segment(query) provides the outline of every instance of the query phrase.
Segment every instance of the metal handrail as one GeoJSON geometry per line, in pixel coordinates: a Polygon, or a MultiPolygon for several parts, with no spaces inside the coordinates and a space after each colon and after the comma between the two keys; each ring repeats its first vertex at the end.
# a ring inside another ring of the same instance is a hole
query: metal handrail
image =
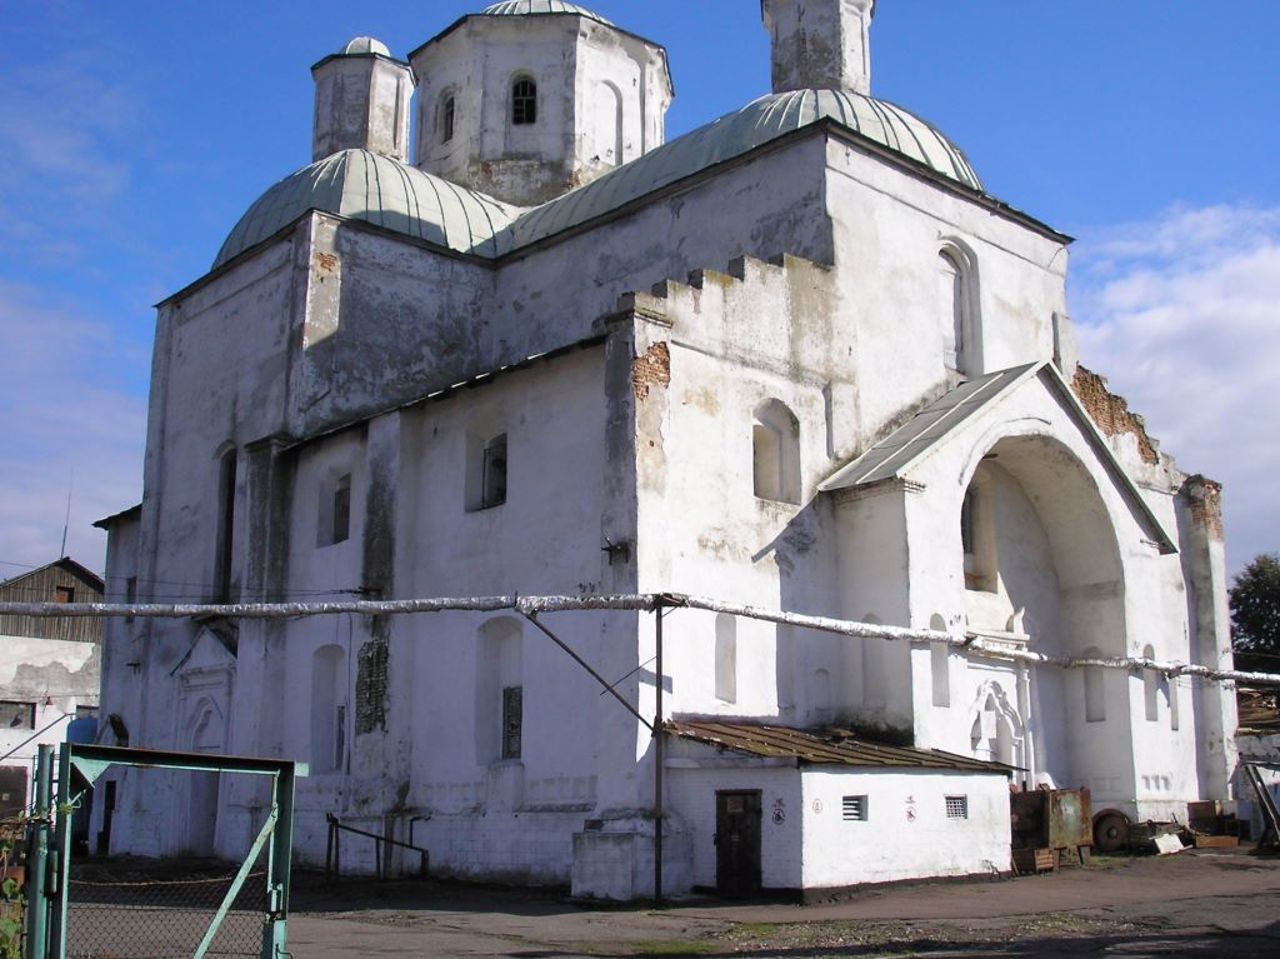
{"type": "Polygon", "coordinates": [[[331,813],[326,813],[326,820],[328,824],[328,838],[326,850],[325,876],[326,880],[340,876],[341,858],[340,833],[345,832],[375,840],[375,875],[380,880],[387,879],[383,867],[384,860],[382,850],[384,845],[411,850],[420,853],[420,876],[426,878],[429,867],[429,851],[420,846],[383,836],[342,823],[339,818],[331,813]]]}

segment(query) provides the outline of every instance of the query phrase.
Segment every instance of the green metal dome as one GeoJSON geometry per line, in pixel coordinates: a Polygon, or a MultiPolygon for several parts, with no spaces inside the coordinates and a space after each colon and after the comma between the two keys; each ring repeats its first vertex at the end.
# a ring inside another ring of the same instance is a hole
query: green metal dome
{"type": "Polygon", "coordinates": [[[768,95],[656,149],[582,187],[526,213],[508,228],[515,248],[585,222],[683,178],[746,153],[784,135],[828,118],[920,165],[981,193],[983,186],[961,150],[931,124],[890,103],[848,91],[802,90],[768,95]]]}
{"type": "MultiPolygon", "coordinates": [[[[892,104],[848,91],[804,90],[769,95],[662,146],[561,197],[531,209],[515,207],[397,161],[363,150],[344,150],[304,168],[270,188],[239,221],[217,256],[215,268],[269,237],[311,209],[357,219],[464,253],[493,258],[587,222],[694,174],[744,154],[775,139],[824,120],[834,121],[902,157],[906,161],[981,193],[984,187],[960,149],[929,123],[892,104]]],[[[509,0],[513,3],[542,3],[550,0],[509,0]]]]}
{"type": "Polygon", "coordinates": [[[590,18],[607,25],[612,25],[610,21],[596,13],[583,7],[565,0],[502,0],[504,1],[492,4],[481,11],[482,15],[526,15],[549,14],[575,14],[590,18]]]}
{"type": "Polygon", "coordinates": [[[520,210],[387,157],[360,149],[347,149],[334,154],[300,170],[269,188],[247,211],[226,239],[214,263],[214,269],[270,237],[312,209],[369,223],[458,251],[492,258],[508,251],[498,243],[499,233],[520,210]]]}

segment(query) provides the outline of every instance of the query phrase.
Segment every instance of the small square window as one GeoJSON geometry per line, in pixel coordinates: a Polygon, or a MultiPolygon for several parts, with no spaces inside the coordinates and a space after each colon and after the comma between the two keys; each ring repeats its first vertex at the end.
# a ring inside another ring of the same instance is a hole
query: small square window
{"type": "Polygon", "coordinates": [[[842,818],[846,821],[868,821],[868,797],[864,795],[849,795],[842,798],[842,818]]]}
{"type": "Polygon", "coordinates": [[[75,588],[71,586],[60,585],[55,587],[55,602],[61,604],[69,604],[75,602],[75,588]]]}
{"type": "Polygon", "coordinates": [[[969,819],[968,806],[968,796],[946,796],[945,801],[946,817],[949,819],[969,819]]]}

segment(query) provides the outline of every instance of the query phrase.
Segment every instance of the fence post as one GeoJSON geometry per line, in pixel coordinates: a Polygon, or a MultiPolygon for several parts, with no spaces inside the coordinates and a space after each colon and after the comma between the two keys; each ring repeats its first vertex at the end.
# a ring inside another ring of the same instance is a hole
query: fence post
{"type": "Polygon", "coordinates": [[[273,786],[278,813],[275,829],[269,849],[267,882],[269,916],[263,932],[263,959],[283,959],[287,954],[287,923],[290,892],[295,786],[295,767],[290,763],[274,779],[273,786]]]}
{"type": "Polygon", "coordinates": [[[51,897],[53,906],[48,947],[51,959],[65,959],[67,943],[67,912],[71,859],[71,822],[73,813],[71,787],[71,745],[65,742],[59,749],[58,762],[55,832],[52,850],[55,875],[53,879],[54,886],[51,897]]]}
{"type": "Polygon", "coordinates": [[[50,804],[52,792],[52,773],[53,745],[43,744],[38,747],[34,808],[28,827],[28,843],[26,891],[24,959],[46,959],[47,940],[49,905],[46,895],[46,878],[50,804]]]}

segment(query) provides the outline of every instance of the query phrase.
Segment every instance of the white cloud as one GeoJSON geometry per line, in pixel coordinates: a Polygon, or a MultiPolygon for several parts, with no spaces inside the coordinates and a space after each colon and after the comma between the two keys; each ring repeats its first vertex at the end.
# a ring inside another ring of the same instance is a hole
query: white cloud
{"type": "Polygon", "coordinates": [[[1174,208],[1157,221],[1121,225],[1083,238],[1077,247],[1072,286],[1073,313],[1078,320],[1082,362],[1108,377],[1112,390],[1127,397],[1131,409],[1145,416],[1149,430],[1185,471],[1204,474],[1223,482],[1228,553],[1231,569],[1238,569],[1259,552],[1280,550],[1280,510],[1276,510],[1276,478],[1280,473],[1280,209],[1217,206],[1200,209],[1174,208]]]}
{"type": "MultiPolygon", "coordinates": [[[[4,496],[0,498],[0,562],[38,565],[57,558],[61,542],[69,482],[75,482],[66,551],[91,568],[102,570],[105,539],[90,523],[139,501],[141,486],[142,450],[145,434],[145,399],[126,384],[147,361],[136,349],[121,347],[107,324],[79,314],[74,305],[50,302],[48,293],[0,280],[0,341],[7,345],[0,353],[0,413],[5,425],[5,444],[0,449],[0,473],[4,478],[4,496]]],[[[0,566],[0,580],[20,571],[15,565],[0,566]]]]}

